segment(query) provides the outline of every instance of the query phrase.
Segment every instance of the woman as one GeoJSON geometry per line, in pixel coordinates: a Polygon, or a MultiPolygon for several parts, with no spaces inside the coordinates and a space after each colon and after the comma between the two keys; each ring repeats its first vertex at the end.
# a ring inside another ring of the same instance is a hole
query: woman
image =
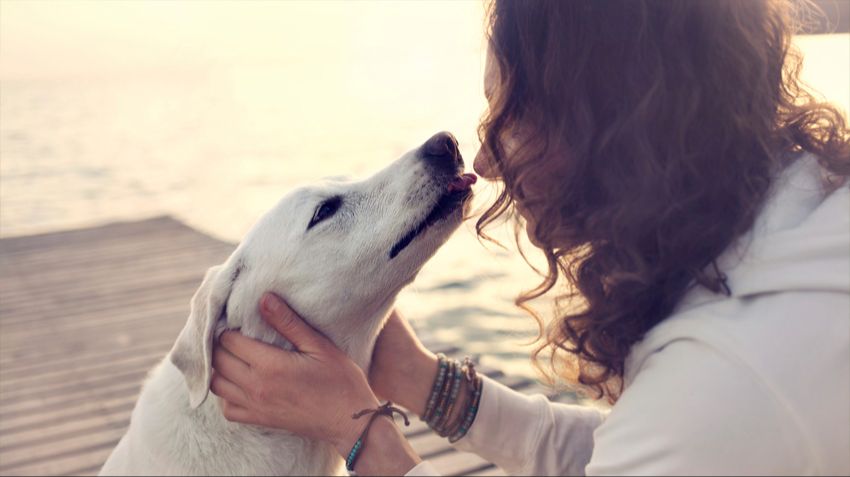
{"type": "MultiPolygon", "coordinates": [[[[550,374],[588,389],[614,404],[610,414],[521,395],[485,378],[477,398],[473,381],[461,380],[445,419],[456,430],[470,415],[473,423],[457,444],[517,474],[850,474],[850,187],[850,135],[839,112],[814,100],[799,86],[799,62],[790,50],[792,3],[778,0],[497,2],[491,7],[490,52],[485,84],[490,109],[480,128],[482,147],[473,165],[480,176],[503,184],[503,192],[479,221],[478,230],[505,213],[511,214],[549,261],[544,282],[518,299],[519,306],[554,289],[563,307],[543,332],[536,354],[547,353],[550,374]]],[[[383,409],[358,447],[366,419],[350,419],[353,412],[378,406],[378,395],[422,415],[449,401],[443,363],[422,347],[404,320],[394,313],[380,336],[368,377],[272,295],[260,304],[267,321],[298,347],[298,353],[272,349],[229,331],[215,353],[213,388],[229,420],[282,428],[333,443],[359,474],[433,474],[428,462],[421,462],[383,409]]]]}

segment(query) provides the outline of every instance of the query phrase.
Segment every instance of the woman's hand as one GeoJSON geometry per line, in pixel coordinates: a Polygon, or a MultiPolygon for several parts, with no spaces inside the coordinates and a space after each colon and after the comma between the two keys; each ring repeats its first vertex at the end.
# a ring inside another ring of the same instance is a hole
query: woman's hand
{"type": "Polygon", "coordinates": [[[229,331],[222,335],[213,355],[214,376],[211,385],[212,392],[222,398],[222,410],[228,420],[289,430],[304,436],[329,442],[335,445],[354,442],[360,422],[352,421],[351,414],[364,408],[373,408],[379,404],[361,370],[331,342],[308,325],[277,297],[267,294],[261,301],[260,309],[263,317],[272,327],[295,346],[298,351],[286,351],[244,336],[237,332],[229,331]]]}
{"type": "Polygon", "coordinates": [[[401,405],[421,416],[424,412],[436,374],[438,365],[436,356],[425,348],[418,339],[407,321],[393,311],[377,340],[373,354],[369,375],[369,380],[375,393],[379,396],[401,405]]]}
{"type": "MultiPolygon", "coordinates": [[[[266,294],[261,301],[260,311],[264,319],[295,346],[296,351],[286,351],[231,331],[222,335],[213,355],[214,374],[210,390],[221,398],[222,411],[228,420],[288,430],[297,434],[331,443],[345,458],[366,424],[365,419],[353,420],[351,415],[359,410],[378,407],[379,403],[360,368],[331,342],[303,321],[281,300],[272,294],[266,294]]],[[[391,473],[404,474],[419,461],[399,430],[389,418],[381,417],[371,429],[357,465],[358,471],[372,474],[391,473]]]]}

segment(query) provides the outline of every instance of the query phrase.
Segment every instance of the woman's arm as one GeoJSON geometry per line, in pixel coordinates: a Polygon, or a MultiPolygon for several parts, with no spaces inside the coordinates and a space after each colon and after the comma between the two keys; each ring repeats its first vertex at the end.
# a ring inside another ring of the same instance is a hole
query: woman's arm
{"type": "MultiPolygon", "coordinates": [[[[379,396],[405,407],[420,416],[424,413],[426,405],[438,367],[438,358],[422,345],[409,323],[393,310],[379,336],[374,349],[369,375],[369,381],[374,392],[379,396]]],[[[461,389],[459,396],[466,396],[465,389],[461,389]]]]}
{"type": "MultiPolygon", "coordinates": [[[[596,409],[580,406],[552,403],[543,396],[528,396],[513,390],[495,381],[485,378],[480,406],[477,416],[468,434],[455,445],[459,449],[476,453],[512,474],[531,475],[582,475],[593,450],[593,431],[602,423],[604,414],[596,409]]],[[[420,343],[409,324],[394,311],[377,341],[369,376],[373,390],[379,395],[422,415],[437,371],[437,358],[420,343]]],[[[456,419],[466,404],[464,400],[457,405],[450,419],[456,419]]],[[[462,389],[458,396],[467,397],[466,389],[462,389]]]]}

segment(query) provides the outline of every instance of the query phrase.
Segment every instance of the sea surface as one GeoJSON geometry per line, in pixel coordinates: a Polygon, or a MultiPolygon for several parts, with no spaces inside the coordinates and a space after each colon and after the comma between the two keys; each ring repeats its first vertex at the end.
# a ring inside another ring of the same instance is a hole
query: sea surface
{"type": "MultiPolygon", "coordinates": [[[[93,2],[85,7],[112,9],[109,28],[85,30],[85,42],[69,34],[66,47],[94,44],[103,49],[75,62],[54,44],[24,55],[39,43],[28,40],[29,30],[17,32],[11,2],[5,4],[5,71],[0,71],[0,237],[16,236],[168,214],[218,238],[234,242],[289,188],[328,176],[366,177],[441,130],[454,132],[469,166],[478,146],[476,125],[485,108],[481,80],[484,68],[483,11],[479,2],[388,2],[317,2],[254,2],[250,13],[229,11],[235,3],[209,3],[214,13],[193,11],[190,2],[181,3],[192,22],[152,14],[120,10],[124,2],[93,2]],[[139,30],[155,27],[178,38],[172,45],[161,39],[151,47],[129,34],[134,24],[139,30]],[[139,51],[137,63],[109,61],[124,57],[121,49],[139,51]],[[42,67],[34,72],[13,62],[15,54],[42,67]],[[227,35],[235,22],[242,25],[239,40],[227,35]],[[91,69],[81,68],[80,61],[90,61],[91,69]],[[145,48],[161,48],[155,56],[145,48]]],[[[513,305],[516,295],[539,280],[516,252],[509,229],[500,226],[493,233],[507,248],[479,242],[472,221],[466,223],[424,268],[415,283],[401,294],[397,306],[417,327],[458,346],[484,363],[532,377],[528,347],[537,330],[535,322],[513,305]]],[[[846,111],[850,102],[850,35],[827,35],[798,39],[807,57],[805,77],[846,111]]],[[[494,197],[494,187],[479,180],[475,205],[478,210],[494,197]]],[[[49,18],[62,28],[61,15],[92,16],[75,10],[49,18]]],[[[148,2],[154,7],[167,9],[170,2],[148,2]]]]}

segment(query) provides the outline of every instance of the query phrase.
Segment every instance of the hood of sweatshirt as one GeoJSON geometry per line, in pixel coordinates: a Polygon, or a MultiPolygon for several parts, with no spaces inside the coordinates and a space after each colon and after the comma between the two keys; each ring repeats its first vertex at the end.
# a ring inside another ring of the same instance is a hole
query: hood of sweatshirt
{"type": "Polygon", "coordinates": [[[786,292],[829,292],[850,294],[850,185],[846,182],[837,188],[827,189],[824,177],[825,171],[814,156],[806,154],[787,166],[775,180],[761,212],[750,231],[735,242],[717,260],[718,269],[726,275],[731,296],[713,292],[703,287],[696,287],[686,294],[671,315],[648,332],[643,340],[635,344],[626,363],[626,385],[630,382],[648,356],[676,339],[709,340],[715,342],[736,340],[734,334],[742,331],[728,327],[740,327],[749,316],[745,308],[738,305],[761,296],[786,292]]]}
{"type": "Polygon", "coordinates": [[[788,291],[830,291],[850,293],[850,186],[846,183],[832,190],[825,190],[824,170],[813,155],[804,155],[787,167],[774,183],[762,211],[751,229],[717,259],[718,268],[725,274],[732,296],[727,297],[698,286],[684,297],[674,313],[679,313],[707,303],[730,298],[741,298],[760,294],[788,291]]]}

